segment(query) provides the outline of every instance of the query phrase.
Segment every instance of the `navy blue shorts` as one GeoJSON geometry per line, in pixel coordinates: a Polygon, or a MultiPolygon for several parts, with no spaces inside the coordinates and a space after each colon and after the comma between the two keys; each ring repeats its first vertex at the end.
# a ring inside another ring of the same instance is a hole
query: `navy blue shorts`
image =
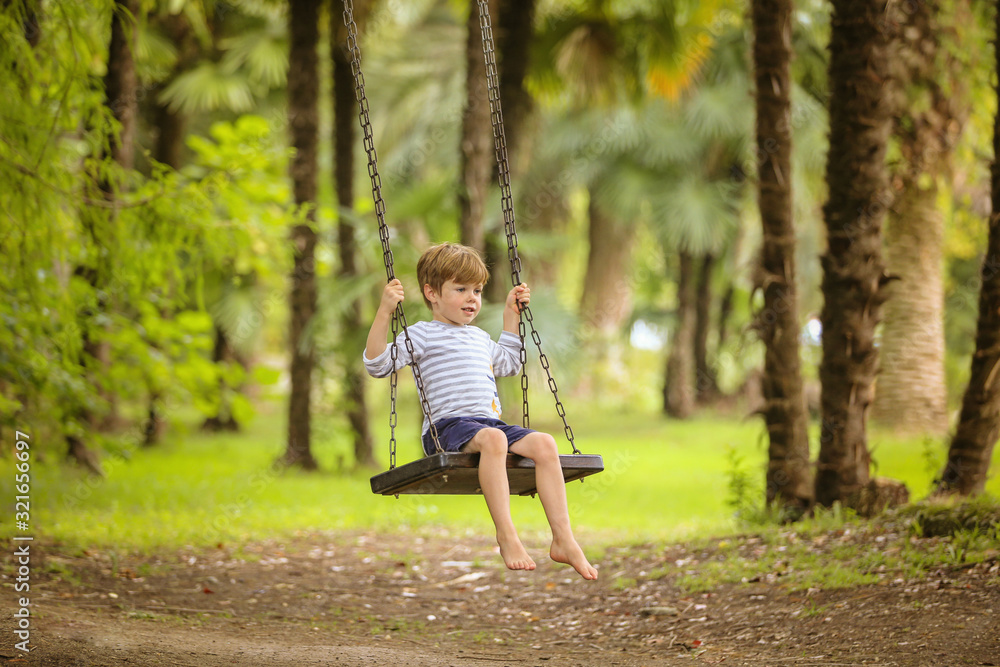
{"type": "MultiPolygon", "coordinates": [[[[441,448],[446,452],[458,452],[481,430],[485,428],[497,428],[506,434],[508,441],[508,446],[536,431],[516,425],[509,425],[499,419],[471,417],[456,417],[443,419],[435,423],[441,448]]],[[[429,429],[422,437],[423,448],[426,455],[433,454],[437,451],[429,429]]]]}

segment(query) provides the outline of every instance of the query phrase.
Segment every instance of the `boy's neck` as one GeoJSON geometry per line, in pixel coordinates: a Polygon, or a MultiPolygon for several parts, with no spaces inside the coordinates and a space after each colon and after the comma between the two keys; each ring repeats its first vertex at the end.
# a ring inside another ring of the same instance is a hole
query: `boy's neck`
{"type": "Polygon", "coordinates": [[[442,316],[438,313],[432,311],[432,321],[438,322],[450,326],[460,328],[464,328],[470,325],[452,322],[442,318],[442,316]]]}

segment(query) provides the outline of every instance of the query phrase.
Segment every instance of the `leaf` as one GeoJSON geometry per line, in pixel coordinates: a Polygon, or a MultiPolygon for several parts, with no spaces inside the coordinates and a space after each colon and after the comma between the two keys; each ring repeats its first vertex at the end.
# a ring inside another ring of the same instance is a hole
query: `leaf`
{"type": "Polygon", "coordinates": [[[182,330],[189,333],[207,333],[212,331],[213,325],[211,317],[208,313],[201,311],[184,311],[176,315],[175,321],[178,327],[182,330]]]}
{"type": "Polygon", "coordinates": [[[259,365],[254,367],[252,373],[252,377],[255,384],[268,386],[277,384],[281,376],[282,370],[260,365],[259,365]]]}
{"type": "Polygon", "coordinates": [[[234,73],[244,69],[250,80],[271,88],[279,87],[286,82],[289,56],[288,42],[284,34],[276,34],[271,28],[262,30],[253,30],[236,37],[225,40],[220,44],[226,51],[222,61],[223,71],[234,73]]]}
{"type": "Polygon", "coordinates": [[[160,96],[160,100],[169,105],[172,110],[190,114],[221,109],[237,112],[248,111],[254,107],[254,97],[246,78],[238,73],[228,73],[216,63],[203,62],[191,70],[180,75],[164,89],[160,96]]]}

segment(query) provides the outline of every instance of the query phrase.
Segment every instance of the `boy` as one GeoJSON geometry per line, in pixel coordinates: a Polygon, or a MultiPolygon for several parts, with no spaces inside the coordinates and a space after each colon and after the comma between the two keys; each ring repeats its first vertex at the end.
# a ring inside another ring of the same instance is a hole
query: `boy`
{"type": "MultiPolygon", "coordinates": [[[[441,445],[445,451],[480,452],[478,472],[480,485],[496,529],[496,537],[505,566],[514,570],[534,570],[535,564],[520,541],[511,517],[506,461],[508,451],[534,460],[538,494],[552,531],[550,559],[573,566],[587,580],[597,579],[597,570],[590,564],[572,533],[568,512],[565,486],[556,443],[553,436],[500,421],[501,410],[494,376],[511,376],[520,372],[519,303],[529,304],[531,291],[524,283],[512,289],[507,297],[503,314],[503,332],[495,343],[485,331],[470,325],[481,309],[483,287],[490,274],[476,250],[462,245],[446,243],[429,248],[418,261],[417,272],[424,300],[434,316],[431,322],[417,322],[407,328],[441,445]]],[[[386,342],[393,312],[405,296],[399,279],[387,283],[367,340],[364,359],[367,371],[374,377],[385,377],[392,372],[391,354],[386,342]]],[[[429,432],[430,421],[425,415],[422,440],[425,454],[436,450],[429,432]]],[[[412,362],[405,345],[398,344],[398,368],[412,362]]]]}

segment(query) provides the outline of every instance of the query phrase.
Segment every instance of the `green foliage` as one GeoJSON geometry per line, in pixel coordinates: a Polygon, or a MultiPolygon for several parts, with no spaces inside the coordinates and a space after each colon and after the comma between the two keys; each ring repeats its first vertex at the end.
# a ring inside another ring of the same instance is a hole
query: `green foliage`
{"type": "Polygon", "coordinates": [[[983,495],[969,499],[943,498],[933,498],[907,508],[901,512],[901,516],[909,521],[914,534],[924,537],[949,536],[962,534],[969,539],[983,538],[997,540],[1000,535],[1000,502],[994,497],[983,495]]]}
{"type": "MultiPolygon", "coordinates": [[[[108,7],[92,7],[79,3],[53,3],[37,25],[39,42],[33,47],[25,37],[19,6],[0,15],[0,33],[8,47],[0,51],[0,73],[14,84],[0,131],[0,177],[8,185],[0,194],[6,234],[0,235],[0,251],[12,260],[0,283],[7,297],[0,308],[5,324],[0,333],[0,426],[36,428],[47,448],[62,449],[62,436],[72,435],[93,441],[89,420],[107,415],[112,402],[133,403],[147,396],[165,403],[192,401],[212,415],[220,401],[220,390],[243,382],[242,369],[212,363],[213,328],[204,306],[213,276],[232,263],[269,277],[279,244],[274,233],[288,222],[288,191],[283,181],[285,154],[263,119],[244,119],[216,129],[212,142],[197,142],[195,167],[183,174],[157,167],[147,176],[124,172],[107,154],[118,128],[104,100],[100,83],[108,7]],[[114,202],[107,200],[96,185],[100,181],[114,190],[114,202]],[[92,351],[105,344],[111,357],[99,362],[92,351]]],[[[246,414],[248,405],[237,401],[233,409],[246,414]]]]}
{"type": "Polygon", "coordinates": [[[148,73],[149,78],[160,81],[169,80],[159,95],[159,101],[168,104],[173,110],[188,113],[222,110],[237,112],[250,112],[271,90],[284,85],[288,66],[288,44],[283,5],[278,3],[244,1],[231,3],[179,1],[161,8],[160,16],[177,15],[195,31],[204,46],[202,59],[178,71],[177,53],[170,54],[170,43],[157,22],[142,32],[145,36],[140,43],[140,64],[148,73]]]}

